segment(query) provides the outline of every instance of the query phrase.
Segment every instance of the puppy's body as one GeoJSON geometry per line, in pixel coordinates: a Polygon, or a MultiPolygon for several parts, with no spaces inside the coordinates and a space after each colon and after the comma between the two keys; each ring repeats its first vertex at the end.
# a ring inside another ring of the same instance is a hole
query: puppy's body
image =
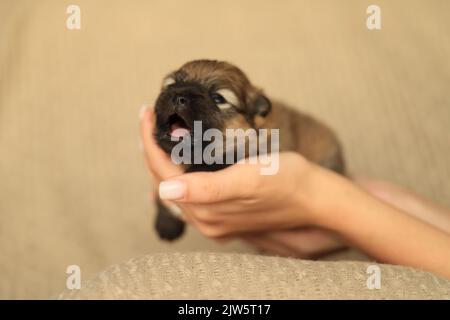
{"type": "Polygon", "coordinates": [[[259,127],[262,128],[280,128],[280,151],[294,151],[299,153],[309,160],[323,166],[342,174],[344,173],[345,168],[340,145],[334,133],[325,125],[308,115],[295,110],[280,102],[272,101],[272,110],[264,119],[259,127]]]}
{"type": "MultiPolygon", "coordinates": [[[[279,129],[279,151],[294,151],[299,153],[309,160],[339,173],[343,174],[345,169],[340,145],[334,133],[327,127],[318,121],[279,102],[269,100],[260,90],[253,86],[242,71],[229,63],[207,60],[197,60],[186,64],[176,71],[165,78],[162,91],[156,103],[156,126],[155,137],[160,145],[169,154],[176,143],[170,140],[181,130],[183,134],[192,134],[193,121],[203,121],[203,130],[212,129],[219,129],[225,134],[226,129],[279,129]]],[[[158,213],[156,221],[156,228],[160,237],[167,240],[177,239],[184,232],[184,223],[176,217],[158,201],[158,213]]],[[[185,166],[185,171],[189,172],[198,171],[216,171],[224,168],[228,165],[199,163],[201,164],[185,166]]]]}

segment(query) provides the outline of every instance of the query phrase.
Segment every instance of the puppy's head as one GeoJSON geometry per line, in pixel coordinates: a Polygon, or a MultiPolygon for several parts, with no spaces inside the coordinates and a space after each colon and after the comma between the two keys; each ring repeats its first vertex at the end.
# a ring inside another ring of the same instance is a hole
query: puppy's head
{"type": "Polygon", "coordinates": [[[180,137],[186,134],[192,134],[194,126],[194,121],[202,121],[202,131],[213,128],[220,130],[224,133],[227,128],[239,128],[246,129],[254,126],[257,117],[264,117],[270,112],[271,104],[261,91],[253,86],[242,71],[229,63],[210,60],[196,60],[184,64],[181,68],[167,76],[163,82],[162,90],[156,102],[155,110],[156,116],[156,129],[155,136],[160,146],[168,153],[177,142],[171,141],[171,137],[180,137]]]}

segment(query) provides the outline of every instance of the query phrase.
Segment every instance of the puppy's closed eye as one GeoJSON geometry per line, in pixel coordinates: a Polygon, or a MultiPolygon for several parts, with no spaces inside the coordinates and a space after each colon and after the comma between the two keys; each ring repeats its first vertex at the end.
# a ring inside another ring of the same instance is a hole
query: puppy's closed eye
{"type": "Polygon", "coordinates": [[[213,93],[211,97],[216,105],[220,105],[225,104],[227,103],[226,99],[221,95],[217,93],[213,93]]]}
{"type": "Polygon", "coordinates": [[[230,108],[233,106],[238,106],[239,102],[238,98],[236,96],[231,90],[227,89],[221,89],[212,95],[212,97],[216,105],[222,110],[230,108]]]}

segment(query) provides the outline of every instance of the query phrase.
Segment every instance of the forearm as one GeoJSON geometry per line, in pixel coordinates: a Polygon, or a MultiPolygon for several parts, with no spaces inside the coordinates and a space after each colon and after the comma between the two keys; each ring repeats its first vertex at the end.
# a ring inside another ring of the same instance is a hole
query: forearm
{"type": "Polygon", "coordinates": [[[329,176],[326,172],[324,177],[318,178],[318,184],[323,183],[321,190],[327,190],[329,194],[325,197],[323,203],[319,205],[321,213],[318,217],[317,224],[337,232],[351,243],[360,248],[377,260],[388,263],[406,265],[426,270],[450,278],[450,235],[410,215],[374,198],[347,180],[336,176],[329,176]]]}
{"type": "Polygon", "coordinates": [[[417,218],[422,221],[426,222],[439,229],[450,234],[450,210],[439,205],[411,191],[385,181],[380,181],[357,178],[354,182],[372,195],[393,206],[417,218]]]}

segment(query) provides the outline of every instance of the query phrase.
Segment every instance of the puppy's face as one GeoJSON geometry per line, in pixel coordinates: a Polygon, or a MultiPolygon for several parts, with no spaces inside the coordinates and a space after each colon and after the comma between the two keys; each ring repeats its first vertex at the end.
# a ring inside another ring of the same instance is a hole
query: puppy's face
{"type": "Polygon", "coordinates": [[[160,146],[169,153],[177,141],[171,141],[173,137],[180,137],[187,134],[193,135],[194,121],[202,121],[202,131],[213,128],[220,130],[225,134],[225,128],[240,128],[244,129],[254,127],[255,117],[266,117],[271,107],[269,100],[257,89],[253,87],[243,72],[236,67],[228,63],[208,60],[197,60],[185,64],[178,70],[170,74],[164,79],[162,90],[156,102],[155,110],[156,116],[156,129],[155,136],[160,146]]]}

